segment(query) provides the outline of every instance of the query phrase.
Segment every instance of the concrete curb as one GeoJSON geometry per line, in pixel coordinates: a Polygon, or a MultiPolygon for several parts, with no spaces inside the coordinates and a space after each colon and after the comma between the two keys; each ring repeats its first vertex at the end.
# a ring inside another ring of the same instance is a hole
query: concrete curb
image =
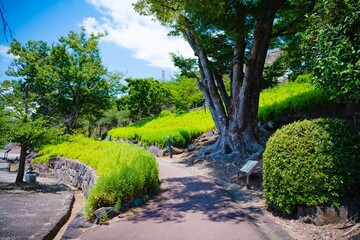
{"type": "Polygon", "coordinates": [[[71,215],[71,213],[75,198],[74,199],[74,194],[70,187],[66,186],[69,190],[69,195],[67,199],[65,200],[64,209],[64,210],[58,213],[57,216],[61,216],[59,220],[53,227],[49,232],[43,239],[46,240],[50,239],[48,240],[54,239],[57,234],[60,230],[65,224],[67,222],[71,215]]]}
{"type": "Polygon", "coordinates": [[[73,192],[71,188],[64,184],[60,184],[62,185],[67,189],[68,195],[65,200],[64,206],[63,210],[59,211],[56,215],[54,219],[43,228],[42,231],[30,237],[38,240],[39,239],[49,240],[53,239],[70,217],[74,201],[74,196],[73,192]]]}

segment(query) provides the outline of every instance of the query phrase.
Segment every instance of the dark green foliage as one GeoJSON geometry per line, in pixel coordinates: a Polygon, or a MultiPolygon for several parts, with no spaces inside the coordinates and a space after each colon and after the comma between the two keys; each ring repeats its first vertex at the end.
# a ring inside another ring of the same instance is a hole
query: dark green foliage
{"type": "Polygon", "coordinates": [[[298,206],[339,206],[339,197],[344,196],[351,188],[355,184],[360,182],[360,177],[359,173],[360,165],[360,136],[347,122],[337,119],[317,119],[315,120],[307,120],[287,125],[276,132],[270,139],[267,144],[263,157],[264,183],[263,183],[265,194],[267,207],[283,214],[288,215],[293,214],[298,206]]]}
{"type": "Polygon", "coordinates": [[[192,78],[199,78],[198,73],[198,68],[196,59],[192,58],[184,58],[184,57],[180,55],[176,55],[175,53],[170,53],[170,56],[175,67],[176,66],[180,71],[180,75],[181,77],[192,78]]]}
{"type": "Polygon", "coordinates": [[[188,112],[190,109],[200,107],[204,104],[204,97],[202,93],[198,87],[198,82],[194,79],[183,76],[177,76],[174,80],[170,82],[161,82],[162,86],[170,91],[172,96],[172,102],[176,112],[181,113],[188,112]]]}
{"type": "Polygon", "coordinates": [[[303,51],[310,55],[314,66],[314,83],[333,99],[348,102],[358,103],[360,98],[360,17],[360,2],[357,0],[322,0],[317,2],[314,13],[308,17],[309,25],[308,29],[303,35],[303,51]]]}
{"type": "Polygon", "coordinates": [[[96,122],[102,115],[103,111],[111,107],[111,97],[117,93],[119,79],[121,78],[121,74],[117,73],[109,74],[102,64],[98,44],[99,39],[102,35],[95,35],[91,34],[88,38],[84,30],[79,34],[71,31],[66,37],[60,37],[58,43],[54,43],[50,48],[45,42],[39,41],[28,41],[24,46],[16,41],[12,42],[11,47],[8,53],[16,56],[8,70],[7,74],[12,76],[21,77],[20,84],[28,86],[29,95],[33,94],[32,100],[37,106],[32,115],[41,116],[58,124],[64,124],[68,133],[70,133],[75,129],[81,127],[80,121],[85,120],[92,122],[96,122]]]}
{"type": "Polygon", "coordinates": [[[170,91],[161,86],[159,82],[151,78],[146,78],[144,79],[128,79],[124,80],[129,84],[124,88],[128,95],[124,96],[118,103],[119,108],[128,109],[130,112],[130,119],[136,120],[157,115],[164,109],[170,106],[172,99],[170,91]]]}

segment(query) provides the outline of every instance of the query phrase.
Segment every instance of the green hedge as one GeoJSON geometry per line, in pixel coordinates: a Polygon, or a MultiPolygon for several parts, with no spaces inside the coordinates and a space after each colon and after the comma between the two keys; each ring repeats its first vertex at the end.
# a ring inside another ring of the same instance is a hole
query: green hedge
{"type": "Polygon", "coordinates": [[[264,181],[263,185],[265,194],[267,207],[285,215],[289,215],[293,214],[298,206],[339,206],[339,197],[344,196],[353,185],[360,182],[360,176],[359,172],[360,166],[360,138],[358,133],[345,121],[336,119],[317,119],[315,120],[307,120],[290,124],[280,129],[271,137],[267,143],[263,158],[264,181]]]}
{"type": "Polygon", "coordinates": [[[85,216],[90,219],[94,210],[104,206],[112,206],[127,202],[150,193],[156,193],[159,187],[158,178],[158,167],[154,157],[147,151],[135,146],[125,143],[102,141],[102,142],[78,136],[72,138],[70,142],[65,142],[57,145],[47,146],[39,152],[45,155],[35,159],[35,163],[47,162],[50,157],[59,156],[65,157],[71,159],[77,159],[85,164],[90,166],[97,171],[98,179],[96,183],[91,190],[85,206],[85,216]]]}

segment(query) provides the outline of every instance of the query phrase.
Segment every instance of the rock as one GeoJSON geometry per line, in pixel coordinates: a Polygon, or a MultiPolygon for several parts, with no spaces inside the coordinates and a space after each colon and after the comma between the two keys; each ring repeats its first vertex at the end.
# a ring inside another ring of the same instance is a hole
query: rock
{"type": "Polygon", "coordinates": [[[149,150],[153,155],[157,156],[157,155],[160,150],[160,148],[155,146],[151,146],[148,148],[148,152],[149,150]]]}
{"type": "Polygon", "coordinates": [[[274,129],[275,127],[273,122],[272,121],[268,121],[270,122],[267,122],[267,125],[269,129],[274,129]]]}
{"type": "Polygon", "coordinates": [[[134,199],[131,205],[133,207],[137,207],[142,205],[142,199],[141,198],[138,198],[134,199]]]}
{"type": "Polygon", "coordinates": [[[203,138],[206,137],[204,138],[212,137],[218,134],[218,131],[216,130],[209,130],[209,131],[201,135],[201,138],[203,138]]]}
{"type": "Polygon", "coordinates": [[[156,155],[158,157],[164,157],[165,155],[165,151],[161,149],[160,149],[156,155]]]}
{"type": "Polygon", "coordinates": [[[101,222],[101,218],[105,215],[107,215],[107,219],[109,220],[117,216],[117,214],[114,209],[114,207],[103,207],[94,211],[93,213],[95,217],[95,223],[99,223],[101,222]]]}
{"type": "Polygon", "coordinates": [[[185,152],[186,150],[185,149],[181,149],[171,146],[172,151],[172,155],[173,154],[177,155],[175,154],[181,154],[185,152]]]}
{"type": "Polygon", "coordinates": [[[186,150],[188,151],[186,152],[191,152],[196,150],[196,145],[195,144],[192,144],[188,145],[188,146],[186,150]]]}
{"type": "Polygon", "coordinates": [[[167,149],[163,149],[163,157],[168,156],[169,156],[169,150],[167,149]]]}
{"type": "Polygon", "coordinates": [[[214,136],[209,138],[203,139],[202,144],[203,147],[211,145],[215,143],[218,137],[219,136],[214,136]]]}
{"type": "Polygon", "coordinates": [[[121,202],[121,207],[120,211],[123,212],[127,211],[130,207],[130,206],[129,202],[123,202],[122,204],[121,202]]]}
{"type": "Polygon", "coordinates": [[[17,172],[19,167],[19,162],[18,161],[14,161],[14,162],[9,163],[9,172],[17,172]]]}
{"type": "Polygon", "coordinates": [[[297,218],[299,220],[306,223],[313,223],[314,225],[321,226],[329,224],[333,224],[348,221],[348,219],[352,218],[356,219],[356,216],[351,216],[354,214],[356,215],[356,211],[352,205],[342,205],[336,209],[333,207],[298,207],[297,218]]]}

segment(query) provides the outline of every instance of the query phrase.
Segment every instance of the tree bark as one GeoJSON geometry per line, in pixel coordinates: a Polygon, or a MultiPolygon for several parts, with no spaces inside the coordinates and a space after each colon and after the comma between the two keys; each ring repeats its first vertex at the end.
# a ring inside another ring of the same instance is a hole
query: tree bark
{"type": "Polygon", "coordinates": [[[198,156],[201,158],[223,159],[225,154],[234,157],[241,155],[251,155],[263,151],[265,147],[259,142],[258,121],[258,114],[260,87],[266,56],[271,37],[274,18],[277,11],[282,2],[275,0],[273,1],[263,1],[262,6],[259,8],[251,51],[244,70],[245,48],[245,15],[241,3],[236,7],[237,15],[236,19],[238,30],[235,41],[234,52],[233,68],[231,72],[231,91],[229,97],[220,82],[223,82],[222,76],[213,70],[210,66],[210,62],[202,45],[197,41],[196,34],[189,19],[185,19],[187,24],[186,39],[198,58],[201,79],[199,86],[203,93],[207,104],[219,133],[219,137],[217,141],[214,145],[204,148],[200,151],[198,156]]]}
{"type": "Polygon", "coordinates": [[[15,183],[22,183],[23,181],[24,174],[25,168],[26,152],[28,149],[28,147],[22,146],[21,147],[20,152],[19,167],[15,183]]]}

